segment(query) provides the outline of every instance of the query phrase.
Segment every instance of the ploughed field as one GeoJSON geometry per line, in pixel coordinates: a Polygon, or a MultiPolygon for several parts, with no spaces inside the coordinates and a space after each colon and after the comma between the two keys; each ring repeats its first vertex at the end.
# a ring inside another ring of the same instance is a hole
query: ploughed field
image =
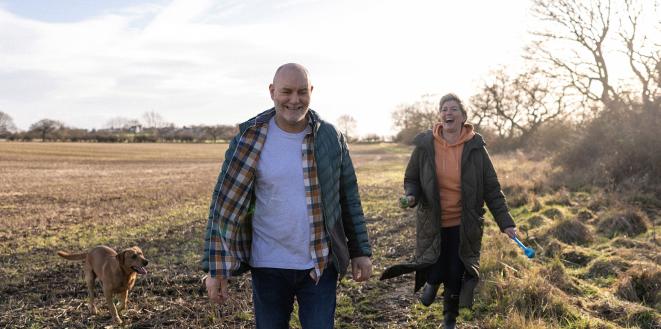
{"type": "MultiPolygon", "coordinates": [[[[121,315],[128,328],[168,327],[173,328],[249,328],[254,327],[249,274],[232,281],[230,303],[219,309],[208,302],[202,284],[199,263],[211,194],[227,144],[134,144],[22,143],[1,142],[0,147],[0,328],[97,328],[111,325],[111,318],[97,288],[98,315],[90,315],[86,306],[87,293],[82,276],[82,264],[57,257],[56,250],[81,251],[102,243],[117,249],[139,244],[150,261],[147,275],[140,276],[129,296],[129,307],[121,315]]],[[[615,196],[593,189],[574,191],[558,188],[551,178],[556,170],[543,160],[531,160],[520,154],[494,155],[495,165],[523,241],[537,250],[537,257],[529,261],[513,242],[500,233],[490,217],[486,221],[481,266],[483,275],[473,311],[462,311],[458,324],[463,328],[661,328],[661,249],[659,245],[659,199],[655,195],[615,196]]],[[[440,301],[427,308],[417,302],[412,274],[382,282],[377,278],[387,266],[412,259],[415,235],[414,211],[398,209],[397,200],[402,191],[402,177],[411,148],[392,144],[351,145],[352,154],[373,249],[374,277],[363,285],[346,278],[339,282],[336,319],[337,328],[438,328],[443,315],[440,301]]],[[[294,315],[290,326],[300,327],[294,315]]]]}

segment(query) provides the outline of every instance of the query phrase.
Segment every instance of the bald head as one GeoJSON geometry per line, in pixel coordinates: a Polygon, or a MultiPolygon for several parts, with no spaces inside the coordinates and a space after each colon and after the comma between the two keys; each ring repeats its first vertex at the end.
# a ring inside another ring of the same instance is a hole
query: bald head
{"type": "Polygon", "coordinates": [[[300,64],[296,63],[288,63],[280,66],[276,71],[274,75],[273,82],[275,84],[277,80],[286,74],[299,74],[303,76],[309,82],[309,72],[305,67],[300,64]]]}
{"type": "Polygon", "coordinates": [[[309,80],[308,72],[306,68],[299,64],[293,63],[288,63],[281,66],[277,69],[273,79],[273,83],[269,85],[269,89],[276,113],[275,118],[276,124],[282,129],[288,132],[299,132],[306,128],[306,117],[311,95],[313,88],[309,80]]]}

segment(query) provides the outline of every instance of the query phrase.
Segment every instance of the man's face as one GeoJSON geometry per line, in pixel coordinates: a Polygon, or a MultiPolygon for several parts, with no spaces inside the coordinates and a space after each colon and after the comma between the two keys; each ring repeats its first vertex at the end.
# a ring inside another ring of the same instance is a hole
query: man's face
{"type": "Polygon", "coordinates": [[[269,87],[271,97],[274,102],[276,113],[276,121],[281,129],[290,132],[296,132],[301,131],[305,128],[306,122],[306,115],[308,111],[312,89],[313,89],[305,72],[294,68],[287,68],[277,73],[273,83],[269,87]]]}

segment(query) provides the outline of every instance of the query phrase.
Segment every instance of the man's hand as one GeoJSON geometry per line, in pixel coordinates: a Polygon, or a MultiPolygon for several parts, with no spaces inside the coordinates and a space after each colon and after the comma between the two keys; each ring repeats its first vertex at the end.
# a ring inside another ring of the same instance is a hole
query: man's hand
{"type": "Polygon", "coordinates": [[[228,289],[228,280],[224,278],[214,277],[207,275],[205,282],[209,298],[211,301],[220,305],[224,304],[224,302],[228,300],[229,296],[228,289]]]}
{"type": "Polygon", "coordinates": [[[372,268],[372,264],[370,258],[366,256],[362,256],[351,259],[352,273],[353,278],[356,282],[360,282],[367,281],[371,276],[372,268]]]}
{"type": "Polygon", "coordinates": [[[514,227],[506,227],[503,232],[508,235],[508,237],[513,239],[513,238],[517,236],[516,233],[516,228],[514,227]]]}

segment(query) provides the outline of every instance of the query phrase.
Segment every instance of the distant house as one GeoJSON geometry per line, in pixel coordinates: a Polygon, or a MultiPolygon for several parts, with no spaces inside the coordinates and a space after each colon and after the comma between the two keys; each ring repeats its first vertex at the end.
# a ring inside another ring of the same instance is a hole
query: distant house
{"type": "Polygon", "coordinates": [[[131,133],[140,133],[142,130],[142,125],[138,125],[140,124],[136,125],[133,125],[129,126],[127,130],[131,133]]]}

